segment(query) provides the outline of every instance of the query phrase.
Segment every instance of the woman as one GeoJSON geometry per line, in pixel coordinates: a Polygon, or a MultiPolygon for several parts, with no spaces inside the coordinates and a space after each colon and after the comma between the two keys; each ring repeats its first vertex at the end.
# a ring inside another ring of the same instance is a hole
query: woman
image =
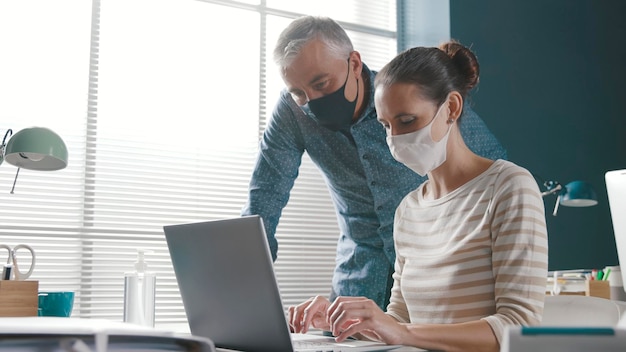
{"type": "Polygon", "coordinates": [[[467,93],[478,83],[479,67],[476,57],[469,49],[456,42],[449,42],[438,48],[412,48],[400,54],[379,72],[375,80],[375,103],[379,121],[387,130],[387,140],[392,156],[420,175],[427,174],[429,180],[405,197],[397,209],[394,221],[394,238],[396,250],[394,281],[390,302],[385,313],[370,299],[359,297],[339,297],[331,304],[326,298],[318,296],[289,309],[290,324],[294,332],[306,332],[311,327],[330,330],[339,342],[350,336],[434,350],[457,351],[497,351],[506,325],[533,325],[541,322],[547,277],[547,238],[543,202],[536,181],[526,169],[504,160],[491,160],[478,156],[467,147],[459,133],[458,122],[467,93]]]}

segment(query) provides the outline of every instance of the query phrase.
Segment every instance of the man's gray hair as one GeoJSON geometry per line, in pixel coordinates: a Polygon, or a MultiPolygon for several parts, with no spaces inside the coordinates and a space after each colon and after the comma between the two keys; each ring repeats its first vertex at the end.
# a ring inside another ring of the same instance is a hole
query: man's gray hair
{"type": "Polygon", "coordinates": [[[327,17],[315,16],[305,16],[297,19],[284,29],[280,35],[274,50],[273,55],[274,60],[278,66],[284,69],[291,63],[293,59],[308,42],[313,39],[319,39],[323,42],[339,57],[343,57],[348,58],[353,49],[352,43],[344,29],[335,21],[327,17]]]}

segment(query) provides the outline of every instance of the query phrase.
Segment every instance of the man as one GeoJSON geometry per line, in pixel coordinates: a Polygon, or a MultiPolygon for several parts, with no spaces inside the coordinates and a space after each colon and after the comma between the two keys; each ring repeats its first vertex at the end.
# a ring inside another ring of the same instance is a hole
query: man
{"type": "MultiPolygon", "coordinates": [[[[241,215],[258,214],[263,218],[273,259],[276,260],[278,246],[275,233],[282,210],[287,203],[290,191],[297,176],[302,155],[305,150],[324,175],[336,208],[340,234],[337,247],[336,265],[332,281],[331,301],[338,296],[363,296],[372,299],[383,309],[387,307],[394,268],[395,254],[392,232],[395,209],[406,194],[418,187],[425,179],[395,160],[390,153],[386,141],[386,132],[378,121],[374,107],[372,84],[376,73],[369,70],[353,47],[345,31],[333,19],[307,16],[295,20],[281,33],[274,51],[274,58],[279,67],[286,89],[282,92],[260,143],[260,151],[250,184],[249,199],[241,215]]],[[[469,107],[465,106],[460,122],[461,133],[471,149],[478,154],[493,159],[506,158],[506,153],[482,121],[469,107]]]]}

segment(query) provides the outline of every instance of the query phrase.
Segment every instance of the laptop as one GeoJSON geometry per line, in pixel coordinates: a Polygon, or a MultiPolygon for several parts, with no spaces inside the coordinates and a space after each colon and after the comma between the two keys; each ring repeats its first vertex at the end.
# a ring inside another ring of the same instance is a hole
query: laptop
{"type": "Polygon", "coordinates": [[[605,179],[610,211],[614,232],[614,236],[618,255],[618,259],[621,267],[622,280],[626,285],[626,169],[620,170],[612,170],[605,173],[605,179]]]}
{"type": "Polygon", "coordinates": [[[379,351],[395,349],[402,346],[392,346],[374,342],[353,340],[336,343],[332,337],[312,334],[291,334],[287,322],[262,221],[259,216],[248,216],[214,221],[164,226],[164,232],[188,321],[190,330],[193,335],[210,338],[216,347],[234,350],[259,352],[308,351],[379,351]]]}

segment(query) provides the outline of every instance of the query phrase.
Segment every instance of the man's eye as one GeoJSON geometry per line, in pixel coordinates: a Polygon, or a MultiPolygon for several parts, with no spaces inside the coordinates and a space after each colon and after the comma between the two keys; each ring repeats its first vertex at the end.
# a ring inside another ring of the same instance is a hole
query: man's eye
{"type": "Polygon", "coordinates": [[[316,90],[320,91],[326,89],[328,85],[329,80],[325,80],[317,83],[312,87],[316,90]]]}

